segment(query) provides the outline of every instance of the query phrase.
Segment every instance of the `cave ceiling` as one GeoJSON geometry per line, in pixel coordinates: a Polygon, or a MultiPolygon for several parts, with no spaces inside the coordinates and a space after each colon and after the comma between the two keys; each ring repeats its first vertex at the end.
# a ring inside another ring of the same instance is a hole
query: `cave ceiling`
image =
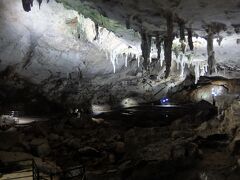
{"type": "Polygon", "coordinates": [[[119,99],[128,96],[128,93],[142,94],[149,99],[158,98],[167,92],[169,88],[168,82],[173,78],[182,81],[189,73],[195,76],[195,84],[200,76],[217,75],[229,78],[237,78],[240,74],[240,0],[150,0],[146,1],[140,0],[43,0],[0,0],[0,55],[1,71],[10,69],[14,72],[43,87],[48,94],[52,93],[61,95],[66,91],[76,92],[83,100],[86,96],[90,99],[103,89],[107,89],[112,97],[118,95],[120,90],[122,94],[119,99]],[[69,79],[74,82],[74,88],[69,87],[69,79]],[[158,93],[163,88],[158,84],[164,84],[164,93],[158,93]]]}

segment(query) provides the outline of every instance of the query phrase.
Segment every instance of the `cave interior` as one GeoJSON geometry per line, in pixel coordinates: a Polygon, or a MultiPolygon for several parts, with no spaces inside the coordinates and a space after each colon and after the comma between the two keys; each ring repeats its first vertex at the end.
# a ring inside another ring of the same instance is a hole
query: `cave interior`
{"type": "Polygon", "coordinates": [[[227,180],[240,180],[240,174],[240,0],[95,0],[0,0],[0,179],[49,180],[73,179],[80,180],[227,180]]]}

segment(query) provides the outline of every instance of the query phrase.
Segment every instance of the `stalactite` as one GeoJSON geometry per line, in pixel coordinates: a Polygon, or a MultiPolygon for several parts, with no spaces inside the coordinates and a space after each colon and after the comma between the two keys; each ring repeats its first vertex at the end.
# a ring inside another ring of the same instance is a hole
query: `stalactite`
{"type": "Polygon", "coordinates": [[[197,65],[196,63],[194,67],[195,77],[195,83],[196,85],[198,81],[200,76],[200,65],[198,61],[197,65]]]}
{"type": "Polygon", "coordinates": [[[178,22],[180,34],[180,39],[181,41],[185,41],[185,24],[183,20],[179,20],[179,24],[178,22]]]}
{"type": "Polygon", "coordinates": [[[110,59],[112,63],[113,67],[113,72],[116,73],[116,60],[117,54],[114,50],[109,53],[110,59]]]}
{"type": "Polygon", "coordinates": [[[144,59],[143,64],[144,69],[147,70],[148,64],[148,60],[150,56],[151,50],[151,41],[152,37],[149,35],[143,30],[143,32],[141,34],[141,38],[142,42],[141,45],[142,55],[144,59]]]}
{"type": "Polygon", "coordinates": [[[22,3],[24,11],[28,12],[31,11],[31,7],[33,6],[33,0],[22,0],[22,3]]]}
{"type": "Polygon", "coordinates": [[[179,19],[178,22],[180,34],[180,38],[181,48],[182,52],[185,53],[186,46],[185,41],[185,22],[181,19],[179,19]]]}
{"type": "Polygon", "coordinates": [[[211,27],[209,25],[208,31],[207,29],[208,34],[207,39],[207,44],[208,60],[208,71],[211,75],[214,71],[215,67],[215,53],[213,47],[213,40],[214,34],[211,27]]]}
{"type": "Polygon", "coordinates": [[[172,56],[172,52],[173,36],[173,15],[170,13],[169,13],[166,18],[167,22],[167,33],[164,39],[164,48],[165,62],[166,66],[165,77],[166,78],[169,76],[171,67],[172,56]]]}
{"type": "Polygon", "coordinates": [[[128,54],[125,54],[125,67],[127,67],[128,63],[128,54]]]}
{"type": "Polygon", "coordinates": [[[219,35],[219,32],[218,35],[217,41],[219,46],[221,46],[221,43],[223,39],[223,37],[219,35]]]}
{"type": "Polygon", "coordinates": [[[137,60],[137,64],[139,68],[140,64],[141,57],[138,57],[137,60]]]}
{"type": "Polygon", "coordinates": [[[37,0],[39,4],[39,10],[42,3],[42,0],[37,0]]]}
{"type": "Polygon", "coordinates": [[[95,27],[96,35],[94,39],[95,40],[99,39],[99,24],[97,23],[95,23],[95,27]]]}
{"type": "Polygon", "coordinates": [[[188,35],[188,44],[191,51],[193,51],[194,47],[192,39],[192,29],[190,28],[187,29],[188,35]]]}
{"type": "Polygon", "coordinates": [[[157,55],[157,59],[160,60],[161,52],[162,38],[161,40],[160,35],[157,35],[156,37],[156,41],[157,55]]]}
{"type": "MultiPolygon", "coordinates": [[[[31,7],[33,6],[33,1],[35,0],[22,0],[22,3],[24,11],[28,12],[31,11],[31,7]]],[[[39,9],[40,9],[42,2],[42,0],[37,0],[37,1],[39,4],[39,9]]],[[[50,0],[47,0],[47,2],[48,4],[50,0]]]]}
{"type": "Polygon", "coordinates": [[[126,28],[129,29],[130,29],[130,16],[127,16],[126,23],[126,28]]]}

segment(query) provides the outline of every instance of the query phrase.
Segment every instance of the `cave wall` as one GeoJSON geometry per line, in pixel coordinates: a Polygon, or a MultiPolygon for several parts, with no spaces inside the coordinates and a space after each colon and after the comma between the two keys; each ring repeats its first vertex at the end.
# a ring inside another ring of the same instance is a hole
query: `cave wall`
{"type": "Polygon", "coordinates": [[[79,33],[77,29],[77,21],[81,18],[76,11],[65,9],[62,4],[51,1],[48,4],[42,3],[40,11],[36,1],[30,12],[25,12],[22,7],[21,1],[15,0],[4,0],[0,2],[0,48],[1,72],[8,71],[8,81],[14,81],[13,77],[18,76],[38,86],[48,98],[69,104],[110,104],[112,105],[121,104],[124,98],[133,97],[141,101],[148,101],[161,96],[166,93],[168,85],[157,82],[152,82],[147,75],[144,76],[140,68],[138,68],[136,60],[129,61],[127,69],[123,60],[118,62],[117,69],[117,73],[113,73],[112,63],[103,51],[93,43],[89,42],[87,37],[83,38],[83,34],[79,33]],[[158,87],[157,84],[163,84],[158,87]]]}

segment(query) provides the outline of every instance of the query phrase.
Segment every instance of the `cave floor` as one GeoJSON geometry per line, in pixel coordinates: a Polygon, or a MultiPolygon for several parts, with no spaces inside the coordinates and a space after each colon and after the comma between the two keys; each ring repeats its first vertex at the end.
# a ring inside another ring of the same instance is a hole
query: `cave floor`
{"type": "MultiPolygon", "coordinates": [[[[160,120],[164,121],[168,119],[167,123],[156,123],[160,116],[156,116],[156,107],[148,109],[145,106],[144,111],[140,110],[143,107],[122,109],[100,115],[93,118],[86,114],[82,114],[80,118],[72,115],[49,117],[48,121],[44,118],[39,121],[35,121],[27,126],[17,126],[0,131],[0,162],[3,167],[7,166],[10,162],[33,158],[40,162],[41,166],[49,171],[61,171],[67,168],[83,164],[86,168],[86,175],[87,179],[140,179],[199,180],[213,179],[220,180],[237,180],[240,176],[238,157],[238,144],[233,141],[230,133],[220,131],[219,125],[224,123],[224,120],[217,117],[213,107],[209,103],[201,102],[184,111],[180,108],[175,111],[167,109],[161,111],[160,115],[174,111],[175,116],[168,115],[170,117],[160,120]]],[[[5,172],[0,172],[0,180],[7,176],[5,172]]]]}

